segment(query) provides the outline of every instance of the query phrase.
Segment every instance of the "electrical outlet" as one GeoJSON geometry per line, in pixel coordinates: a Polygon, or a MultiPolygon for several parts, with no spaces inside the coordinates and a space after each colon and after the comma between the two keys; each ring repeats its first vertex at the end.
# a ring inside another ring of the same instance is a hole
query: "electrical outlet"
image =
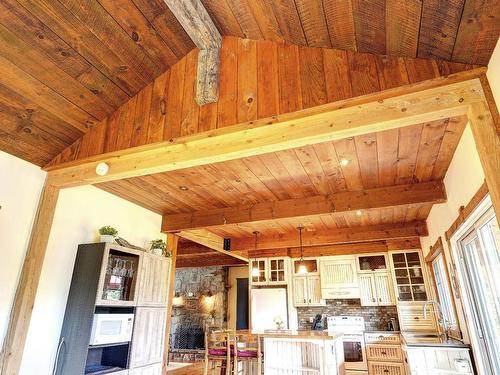
{"type": "Polygon", "coordinates": [[[310,317],[309,320],[310,323],[313,323],[314,322],[314,318],[312,317],[310,317]]]}

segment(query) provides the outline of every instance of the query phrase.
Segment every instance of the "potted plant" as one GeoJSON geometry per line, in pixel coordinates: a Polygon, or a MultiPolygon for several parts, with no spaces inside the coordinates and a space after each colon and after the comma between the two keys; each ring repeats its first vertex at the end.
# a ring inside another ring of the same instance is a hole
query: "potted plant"
{"type": "Polygon", "coordinates": [[[169,258],[170,254],[166,248],[166,244],[164,240],[160,239],[156,239],[151,241],[151,252],[156,255],[162,255],[169,258]]]}
{"type": "Polygon", "coordinates": [[[110,243],[114,242],[114,238],[118,235],[118,231],[114,228],[110,226],[104,226],[99,229],[100,239],[101,242],[105,242],[110,243]]]}

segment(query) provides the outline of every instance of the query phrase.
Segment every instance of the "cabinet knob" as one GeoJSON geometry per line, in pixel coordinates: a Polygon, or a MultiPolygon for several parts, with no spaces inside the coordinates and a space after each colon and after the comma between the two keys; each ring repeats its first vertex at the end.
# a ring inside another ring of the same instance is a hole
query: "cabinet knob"
{"type": "Polygon", "coordinates": [[[311,303],[311,299],[309,299],[309,303],[311,303]]]}
{"type": "Polygon", "coordinates": [[[303,302],[304,303],[306,303],[306,299],[304,297],[303,302]]]}
{"type": "Polygon", "coordinates": [[[382,351],[381,353],[382,355],[386,355],[388,354],[384,351],[382,351]]]}
{"type": "Polygon", "coordinates": [[[379,298],[379,301],[382,302],[382,298],[379,298]]]}
{"type": "Polygon", "coordinates": [[[374,298],[372,298],[372,302],[376,302],[376,299],[374,298]]]}
{"type": "Polygon", "coordinates": [[[419,317],[414,317],[415,320],[419,320],[419,317]]]}

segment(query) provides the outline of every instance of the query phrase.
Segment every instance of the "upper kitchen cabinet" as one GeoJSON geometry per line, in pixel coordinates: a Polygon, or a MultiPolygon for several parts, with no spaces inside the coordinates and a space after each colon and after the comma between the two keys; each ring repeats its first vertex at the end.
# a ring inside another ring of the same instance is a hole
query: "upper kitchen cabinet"
{"type": "Polygon", "coordinates": [[[320,264],[320,273],[322,296],[325,299],[337,299],[360,298],[360,294],[356,263],[356,258],[353,254],[352,256],[335,256],[322,258],[320,264]]]}
{"type": "Polygon", "coordinates": [[[371,273],[359,274],[360,298],[362,306],[385,306],[396,305],[396,302],[392,285],[391,278],[388,272],[375,272],[371,273]]]}
{"type": "Polygon", "coordinates": [[[420,251],[412,250],[408,250],[406,251],[397,251],[389,253],[392,268],[396,295],[399,302],[405,302],[426,301],[427,297],[425,277],[422,259],[420,251]]]}
{"type": "Polygon", "coordinates": [[[319,275],[319,259],[317,258],[306,258],[302,259],[300,258],[296,258],[292,260],[293,268],[293,274],[296,275],[302,275],[302,274],[300,266],[303,266],[307,272],[307,275],[319,275]]]}
{"type": "Polygon", "coordinates": [[[288,283],[289,267],[289,257],[274,257],[272,258],[261,258],[253,259],[249,264],[250,281],[251,285],[283,285],[288,283]]]}
{"type": "Polygon", "coordinates": [[[171,262],[170,258],[163,257],[148,253],[144,253],[142,257],[142,262],[141,271],[139,277],[138,306],[155,306],[164,307],[167,305],[168,295],[169,281],[168,279],[171,262]]]}
{"type": "Polygon", "coordinates": [[[379,254],[372,254],[358,255],[356,258],[358,273],[384,272],[388,272],[388,263],[387,259],[386,254],[381,253],[379,254]]]}

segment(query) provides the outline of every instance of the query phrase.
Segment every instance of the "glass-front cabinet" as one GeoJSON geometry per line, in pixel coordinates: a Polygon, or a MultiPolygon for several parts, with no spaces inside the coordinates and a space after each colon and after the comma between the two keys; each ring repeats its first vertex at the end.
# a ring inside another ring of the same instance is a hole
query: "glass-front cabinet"
{"type": "Polygon", "coordinates": [[[427,295],[425,283],[425,279],[422,259],[419,251],[411,250],[406,251],[390,252],[390,257],[394,274],[395,291],[399,302],[427,301],[427,295]]]}
{"type": "Polygon", "coordinates": [[[385,272],[388,270],[388,263],[385,254],[368,254],[366,255],[361,255],[357,256],[357,267],[359,273],[376,272],[378,271],[385,272]]]}
{"type": "Polygon", "coordinates": [[[274,257],[272,258],[260,258],[252,259],[249,266],[250,281],[252,285],[279,285],[287,283],[289,262],[289,257],[274,257]]]}

